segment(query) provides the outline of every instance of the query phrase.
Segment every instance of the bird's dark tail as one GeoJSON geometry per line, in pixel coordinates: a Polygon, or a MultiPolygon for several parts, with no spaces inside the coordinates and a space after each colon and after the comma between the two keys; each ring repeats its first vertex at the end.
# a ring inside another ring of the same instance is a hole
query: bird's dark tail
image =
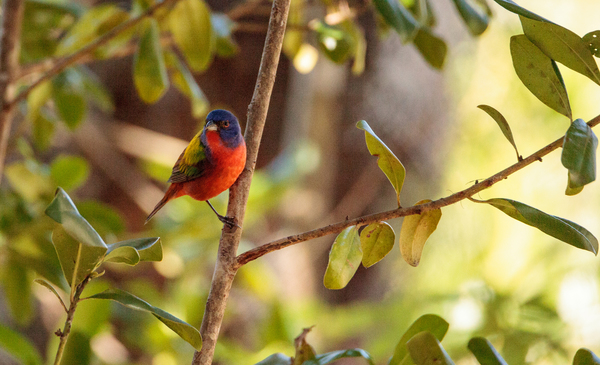
{"type": "Polygon", "coordinates": [[[182,187],[178,184],[171,184],[165,193],[164,197],[159,201],[152,211],[148,216],[144,224],[147,224],[154,215],[169,201],[180,196],[178,193],[180,192],[181,188],[182,187]]]}

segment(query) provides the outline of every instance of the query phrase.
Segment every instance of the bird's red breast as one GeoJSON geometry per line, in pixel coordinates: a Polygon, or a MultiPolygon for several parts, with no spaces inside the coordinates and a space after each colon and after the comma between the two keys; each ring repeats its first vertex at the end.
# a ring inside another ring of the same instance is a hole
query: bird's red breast
{"type": "Polygon", "coordinates": [[[203,201],[213,198],[231,187],[243,170],[246,162],[246,146],[243,140],[237,147],[231,148],[225,145],[220,137],[218,132],[214,131],[206,132],[206,142],[212,163],[209,171],[201,177],[186,182],[172,184],[175,185],[181,185],[181,189],[176,196],[188,195],[197,200],[203,201]]]}

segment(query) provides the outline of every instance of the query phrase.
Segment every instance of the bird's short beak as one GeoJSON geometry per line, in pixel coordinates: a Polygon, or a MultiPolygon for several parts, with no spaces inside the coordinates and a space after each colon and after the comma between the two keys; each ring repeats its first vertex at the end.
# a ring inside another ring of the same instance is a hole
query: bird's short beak
{"type": "Polygon", "coordinates": [[[215,121],[209,120],[206,123],[205,128],[206,130],[211,131],[216,131],[218,128],[216,123],[213,122],[215,121]]]}

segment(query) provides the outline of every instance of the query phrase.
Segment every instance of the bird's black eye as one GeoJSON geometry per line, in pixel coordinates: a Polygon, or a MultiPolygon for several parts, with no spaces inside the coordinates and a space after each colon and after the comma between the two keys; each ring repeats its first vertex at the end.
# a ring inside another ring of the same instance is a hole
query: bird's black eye
{"type": "Polygon", "coordinates": [[[224,128],[228,128],[230,124],[231,123],[227,120],[226,120],[222,122],[222,127],[224,128]]]}

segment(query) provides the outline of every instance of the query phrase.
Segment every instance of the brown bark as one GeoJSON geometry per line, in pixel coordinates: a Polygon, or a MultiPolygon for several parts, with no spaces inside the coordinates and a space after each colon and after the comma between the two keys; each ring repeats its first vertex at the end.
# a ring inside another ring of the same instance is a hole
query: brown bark
{"type": "MultiPolygon", "coordinates": [[[[247,150],[247,157],[246,166],[238,180],[230,190],[229,202],[227,215],[235,217],[238,224],[242,226],[252,178],[256,163],[259,147],[263,132],[280,56],[283,39],[289,10],[290,0],[275,0],[273,4],[260,67],[253,97],[248,109],[247,124],[245,135],[247,150]]],[[[201,351],[195,353],[192,365],[206,365],[212,363],[216,343],[221,326],[228,298],[237,269],[236,260],[236,254],[241,236],[242,229],[224,227],[219,246],[219,251],[209,295],[200,332],[203,339],[203,346],[201,351]]]]}
{"type": "Polygon", "coordinates": [[[24,10],[24,0],[4,0],[2,8],[2,18],[0,46],[0,182],[2,178],[9,137],[11,129],[13,106],[10,102],[14,89],[13,81],[18,73],[19,65],[20,44],[21,28],[24,10]]]}

